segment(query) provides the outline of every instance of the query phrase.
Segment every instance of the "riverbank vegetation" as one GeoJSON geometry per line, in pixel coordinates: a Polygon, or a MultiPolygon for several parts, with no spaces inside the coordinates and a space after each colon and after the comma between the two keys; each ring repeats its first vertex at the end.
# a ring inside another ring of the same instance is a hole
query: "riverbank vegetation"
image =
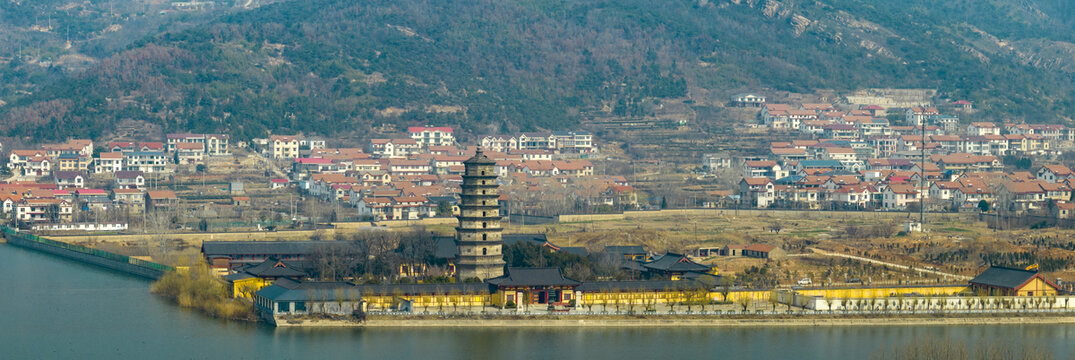
{"type": "Polygon", "coordinates": [[[1038,360],[1054,359],[1055,355],[1049,350],[1040,345],[1017,341],[1005,342],[982,342],[973,346],[968,346],[965,342],[946,339],[940,339],[925,337],[916,340],[903,347],[890,352],[883,349],[873,355],[872,359],[889,359],[912,360],[916,359],[947,360],[975,359],[1038,360]]]}
{"type": "Polygon", "coordinates": [[[159,280],[152,285],[151,292],[169,299],[182,307],[195,309],[214,317],[236,320],[256,321],[256,317],[251,303],[230,297],[224,283],[214,275],[208,265],[203,260],[178,271],[169,272],[159,280]]]}

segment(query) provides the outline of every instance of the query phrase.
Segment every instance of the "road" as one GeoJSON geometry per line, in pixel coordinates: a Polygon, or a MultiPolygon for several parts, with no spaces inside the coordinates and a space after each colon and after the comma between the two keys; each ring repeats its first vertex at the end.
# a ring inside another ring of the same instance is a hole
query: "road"
{"type": "Polygon", "coordinates": [[[280,170],[272,160],[265,157],[255,152],[247,156],[257,162],[264,165],[266,169],[270,170],[272,174],[276,177],[281,178],[287,178],[286,173],[280,170]]]}
{"type": "MultiPolygon", "coordinates": [[[[837,257],[847,258],[859,261],[882,265],[894,268],[910,270],[911,266],[904,265],[857,256],[826,251],[814,248],[810,248],[809,250],[819,255],[837,257]]],[[[925,273],[961,280],[969,280],[973,277],[947,273],[939,271],[920,268],[913,268],[914,271],[921,273],[925,273]]]]}

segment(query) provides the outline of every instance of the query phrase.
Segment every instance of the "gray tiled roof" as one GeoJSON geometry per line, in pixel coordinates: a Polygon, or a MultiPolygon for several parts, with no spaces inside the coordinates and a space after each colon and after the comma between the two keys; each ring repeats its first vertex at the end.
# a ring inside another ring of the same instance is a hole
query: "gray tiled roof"
{"type": "Polygon", "coordinates": [[[361,300],[361,293],[358,287],[352,284],[341,282],[299,282],[286,279],[282,279],[275,282],[271,285],[260,290],[255,294],[271,301],[337,301],[342,299],[347,300],[361,300]]]}
{"type": "Polygon", "coordinates": [[[1006,288],[1015,288],[1025,283],[1038,274],[1036,271],[1031,271],[1020,269],[996,266],[992,266],[970,281],[971,284],[976,284],[1006,288]]]}
{"type": "Polygon", "coordinates": [[[521,268],[511,267],[504,276],[487,280],[489,283],[498,286],[576,286],[581,284],[577,281],[565,278],[559,268],[521,268]]]}
{"type": "Polygon", "coordinates": [[[274,258],[269,258],[269,259],[258,264],[245,269],[244,272],[259,277],[302,277],[307,275],[304,271],[297,269],[295,265],[289,262],[280,261],[274,258]]]}
{"type": "Polygon", "coordinates": [[[676,272],[705,272],[710,271],[711,267],[700,264],[694,262],[682,254],[668,253],[656,260],[642,265],[646,268],[654,270],[676,272]]]}

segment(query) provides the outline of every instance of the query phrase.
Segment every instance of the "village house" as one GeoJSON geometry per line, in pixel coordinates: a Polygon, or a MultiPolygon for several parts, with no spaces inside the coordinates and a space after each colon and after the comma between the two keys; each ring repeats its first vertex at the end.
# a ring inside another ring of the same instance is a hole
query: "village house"
{"type": "Polygon", "coordinates": [[[1005,182],[1000,189],[1003,198],[1008,199],[1020,210],[1024,210],[1037,209],[1045,202],[1047,193],[1038,183],[1028,182],[1005,182]]]}
{"type": "Polygon", "coordinates": [[[764,161],[744,161],[743,170],[743,176],[749,178],[758,178],[762,177],[779,179],[785,177],[786,173],[782,170],[781,166],[774,161],[762,160],[764,161]]]}
{"type": "Polygon", "coordinates": [[[114,203],[108,194],[104,189],[79,189],[75,191],[75,197],[80,210],[99,211],[105,211],[114,203]]]}
{"type": "Polygon", "coordinates": [[[58,171],[54,173],[56,185],[61,188],[82,188],[85,186],[85,182],[88,176],[85,172],[79,171],[58,171]]]}
{"type": "Polygon", "coordinates": [[[274,178],[270,180],[270,189],[273,190],[281,189],[289,187],[289,183],[290,183],[288,179],[287,179],[274,178]]]}
{"type": "Polygon", "coordinates": [[[583,131],[564,131],[562,132],[554,132],[552,136],[555,142],[555,149],[561,153],[588,153],[593,152],[593,136],[589,132],[583,131]]]}
{"type": "Polygon", "coordinates": [[[454,145],[455,141],[452,127],[440,127],[426,126],[424,127],[409,127],[408,130],[411,138],[420,146],[426,148],[430,146],[439,146],[454,145]]]}
{"type": "Polygon", "coordinates": [[[16,205],[16,220],[27,223],[42,222],[71,222],[73,215],[73,207],[72,203],[66,200],[51,198],[41,198],[25,199],[25,198],[16,205]]]}
{"type": "Polygon", "coordinates": [[[369,152],[380,158],[406,158],[413,154],[418,154],[421,149],[421,145],[413,139],[408,138],[406,139],[371,139],[369,152]]]}
{"type": "Polygon", "coordinates": [[[111,196],[114,202],[124,207],[130,213],[141,213],[144,209],[146,203],[145,194],[142,190],[136,189],[122,189],[118,188],[112,190],[111,196]]]}
{"type": "Polygon", "coordinates": [[[1043,165],[1037,172],[1037,178],[1050,183],[1062,182],[1069,179],[1075,179],[1075,174],[1071,169],[1064,165],[1060,164],[1054,165],[1043,165]]]}
{"type": "Polygon", "coordinates": [[[295,158],[292,167],[292,172],[296,174],[311,173],[325,173],[340,172],[341,170],[339,164],[337,164],[330,159],[322,158],[295,158]]]}
{"type": "Polygon", "coordinates": [[[103,152],[105,153],[100,153],[94,162],[94,173],[115,173],[123,170],[123,154],[119,152],[103,152]]]}
{"type": "Polygon", "coordinates": [[[162,173],[167,171],[167,159],[164,153],[155,151],[150,151],[146,152],[140,151],[124,153],[124,171],[140,171],[144,173],[162,173]]]}
{"type": "Polygon", "coordinates": [[[966,133],[971,136],[999,135],[1001,135],[1001,129],[996,124],[989,122],[974,122],[967,126],[966,133]]]}
{"type": "Polygon", "coordinates": [[[64,153],[54,157],[54,166],[56,171],[88,171],[90,168],[91,158],[78,154],[64,153]]]}
{"type": "Polygon", "coordinates": [[[143,172],[139,171],[120,171],[115,173],[115,182],[117,188],[126,189],[145,189],[145,178],[143,172]]]}
{"type": "Polygon", "coordinates": [[[1075,218],[1075,203],[1066,201],[1057,202],[1052,210],[1052,215],[1058,219],[1066,220],[1075,218]]]}
{"type": "Polygon", "coordinates": [[[742,93],[736,95],[732,97],[732,105],[739,107],[762,107],[766,102],[766,97],[752,93],[742,93]]]}
{"type": "MultiPolygon", "coordinates": [[[[519,142],[516,137],[507,135],[485,135],[481,137],[480,143],[483,149],[498,152],[506,152],[510,150],[519,150],[519,142]]],[[[547,150],[545,149],[530,149],[533,150],[547,150]]]]}
{"type": "Polygon", "coordinates": [[[390,198],[370,197],[364,197],[357,200],[356,206],[358,211],[358,216],[366,216],[370,217],[376,221],[391,219],[395,213],[392,207],[392,201],[390,198]]]}
{"type": "Polygon", "coordinates": [[[745,205],[758,208],[766,208],[773,204],[775,197],[775,191],[774,184],[769,178],[759,177],[751,177],[742,179],[739,184],[740,188],[740,196],[745,205]]]}
{"type": "Polygon", "coordinates": [[[521,133],[518,137],[518,149],[554,149],[557,147],[556,138],[552,133],[521,133]]]}
{"type": "Polygon", "coordinates": [[[577,160],[573,161],[552,161],[552,165],[555,170],[555,174],[559,174],[567,176],[580,177],[586,177],[593,176],[593,164],[586,160],[577,160]]]}
{"type": "Polygon", "coordinates": [[[189,165],[198,164],[203,162],[206,154],[204,148],[204,144],[181,142],[183,143],[177,143],[175,149],[175,155],[176,163],[189,165]]]}
{"type": "Polygon", "coordinates": [[[161,210],[175,207],[178,203],[179,199],[173,191],[167,190],[151,190],[146,192],[145,199],[146,203],[145,207],[146,211],[155,210],[161,210]]]}
{"type": "Polygon", "coordinates": [[[291,159],[299,157],[299,140],[297,136],[289,135],[272,135],[269,140],[270,142],[272,158],[275,159],[291,159]]]}
{"type": "Polygon", "coordinates": [[[7,167],[13,170],[14,173],[22,173],[31,158],[45,158],[45,152],[42,150],[13,150],[9,155],[7,167]]]}
{"type": "Polygon", "coordinates": [[[918,201],[919,193],[913,184],[898,183],[886,185],[882,191],[882,205],[883,209],[891,211],[899,211],[906,210],[909,203],[918,201]]]}
{"type": "MultiPolygon", "coordinates": [[[[229,142],[229,136],[222,134],[200,134],[180,133],[166,134],[166,151],[174,153],[180,148],[180,144],[197,144],[203,154],[210,156],[223,156],[230,155],[229,142]]],[[[184,145],[189,150],[194,150],[194,146],[184,145]]]]}
{"type": "Polygon", "coordinates": [[[931,116],[939,115],[939,111],[935,108],[929,107],[911,107],[905,111],[905,120],[907,125],[919,127],[924,125],[931,116]]]}

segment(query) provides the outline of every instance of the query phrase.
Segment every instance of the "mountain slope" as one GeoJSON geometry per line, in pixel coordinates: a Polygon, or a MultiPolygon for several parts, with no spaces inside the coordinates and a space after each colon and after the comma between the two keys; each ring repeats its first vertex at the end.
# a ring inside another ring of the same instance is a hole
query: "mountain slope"
{"type": "Polygon", "coordinates": [[[943,97],[972,99],[990,117],[1069,122],[1074,110],[1071,6],[1056,0],[955,0],[939,8],[930,0],[879,2],[863,0],[822,0],[801,4],[790,1],[753,0],[643,2],[638,0],[526,1],[469,0],[456,2],[315,0],[280,3],[231,16],[191,30],[163,34],[108,57],[90,70],[45,84],[29,95],[11,97],[0,111],[0,128],[9,135],[57,138],[74,135],[104,137],[112,124],[128,119],[162,125],[166,130],[226,131],[242,138],[300,131],[332,135],[338,132],[363,132],[382,124],[455,124],[476,132],[571,128],[590,115],[641,116],[649,99],[689,99],[692,88],[731,92],[744,88],[805,92],[823,88],[843,91],[873,87],[939,88],[943,97]]]}

